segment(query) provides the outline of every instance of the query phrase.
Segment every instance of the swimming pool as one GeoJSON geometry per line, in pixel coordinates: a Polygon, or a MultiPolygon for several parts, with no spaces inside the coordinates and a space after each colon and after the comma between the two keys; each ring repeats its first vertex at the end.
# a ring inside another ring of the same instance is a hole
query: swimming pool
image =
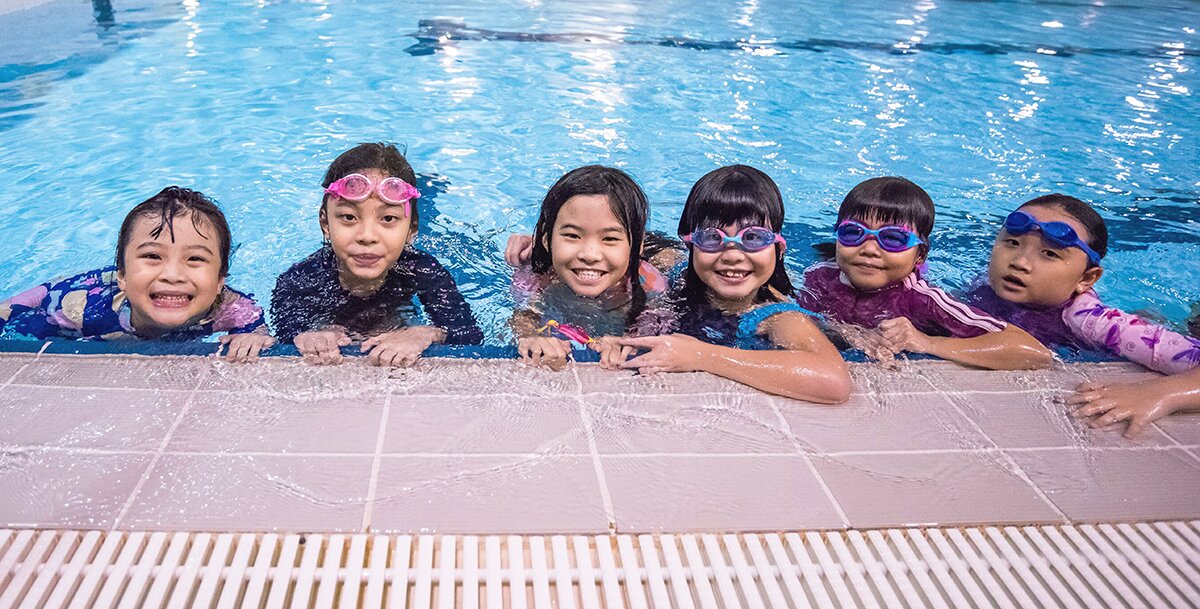
{"type": "MultiPolygon", "coordinates": [[[[491,343],[507,343],[511,301],[501,249],[508,232],[531,230],[542,194],[564,170],[586,163],[613,163],[639,178],[652,201],[651,227],[672,233],[687,192],[698,176],[721,164],[744,162],[769,172],[784,190],[790,244],[823,241],[843,193],[867,175],[902,174],[927,188],[939,206],[930,271],[944,285],[961,288],[984,268],[991,237],[1005,212],[1038,192],[1061,191],[1096,202],[1109,223],[1112,239],[1100,290],[1115,307],[1155,311],[1178,324],[1200,295],[1195,260],[1200,259],[1200,115],[1196,4],[1180,0],[1137,3],[931,1],[839,4],[750,0],[624,3],[511,1],[427,3],[234,1],[54,2],[0,17],[0,133],[0,294],[109,261],[119,222],[128,208],[170,182],[200,189],[223,203],[239,246],[233,258],[231,284],[266,299],[278,274],[318,246],[316,186],[329,160],[354,142],[392,139],[405,145],[426,191],[419,244],[452,269],[491,343]]],[[[792,247],[787,261],[797,272],[813,259],[808,247],[792,247]]]]}

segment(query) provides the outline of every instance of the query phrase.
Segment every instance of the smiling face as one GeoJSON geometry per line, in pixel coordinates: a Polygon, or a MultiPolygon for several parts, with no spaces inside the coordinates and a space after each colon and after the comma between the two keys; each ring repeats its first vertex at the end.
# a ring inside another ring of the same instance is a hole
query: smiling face
{"type": "MultiPolygon", "coordinates": [[[[352,292],[372,292],[380,286],[416,232],[405,212],[403,204],[389,204],[374,194],[361,201],[350,201],[330,195],[321,213],[320,220],[322,230],[331,245],[338,262],[340,283],[352,292]]],[[[357,171],[376,183],[388,176],[377,169],[357,171]]]]}
{"type": "Polygon", "coordinates": [[[559,210],[549,237],[549,247],[553,271],[578,295],[595,298],[615,287],[622,286],[631,257],[631,244],[625,228],[612,212],[607,195],[577,195],[567,200],[559,210]]]}
{"type": "MultiPolygon", "coordinates": [[[[889,252],[881,248],[875,238],[869,238],[857,246],[846,246],[840,243],[836,244],[836,260],[840,269],[857,289],[865,291],[877,290],[902,280],[914,270],[916,266],[924,260],[921,245],[901,252],[889,252]]],[[[889,224],[871,219],[855,219],[870,229],[876,230],[889,224]]]]}
{"type": "MultiPolygon", "coordinates": [[[[1100,267],[1088,267],[1088,255],[1076,247],[1058,248],[1046,242],[1038,229],[1018,236],[1001,229],[994,244],[988,269],[989,283],[998,296],[1007,301],[1030,307],[1045,307],[1056,306],[1091,288],[1103,273],[1100,267]]],[[[1034,205],[1020,209],[1042,222],[1064,222],[1071,226],[1083,241],[1087,242],[1091,236],[1077,218],[1057,207],[1034,205]]]]}
{"type": "MultiPolygon", "coordinates": [[[[757,252],[747,252],[731,243],[716,253],[705,252],[697,247],[691,247],[691,267],[701,281],[708,287],[710,296],[722,307],[731,311],[740,310],[753,303],[759,289],[770,280],[775,271],[780,254],[779,245],[773,245],[757,252]]],[[[720,227],[729,236],[734,236],[745,227],[752,224],[737,224],[720,227]]]]}
{"type": "Polygon", "coordinates": [[[220,274],[221,264],[217,231],[202,218],[195,223],[191,214],[181,213],[173,219],[174,235],[164,228],[155,238],[151,233],[161,226],[157,218],[141,217],[136,220],[124,251],[124,268],[118,272],[118,284],[131,305],[131,323],[140,335],[150,337],[187,326],[200,320],[211,310],[225,284],[220,274]]]}

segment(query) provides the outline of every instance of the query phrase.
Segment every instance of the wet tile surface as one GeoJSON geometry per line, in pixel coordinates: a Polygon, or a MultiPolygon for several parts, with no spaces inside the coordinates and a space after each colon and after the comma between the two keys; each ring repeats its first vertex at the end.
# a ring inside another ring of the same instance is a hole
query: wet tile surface
{"type": "Polygon", "coordinates": [[[843,528],[843,521],[803,457],[746,455],[735,457],[667,456],[635,457],[601,457],[620,532],[697,531],[758,531],[812,528],[843,528]]]}
{"type": "Polygon", "coordinates": [[[1150,427],[1135,441],[1121,437],[1122,428],[1092,432],[1069,417],[1058,399],[1084,379],[1139,380],[1151,375],[1125,364],[1080,365],[1035,372],[984,372],[940,362],[901,362],[896,370],[854,364],[855,394],[844,406],[820,406],[767,395],[705,374],[663,374],[644,377],[577,364],[562,373],[539,370],[504,361],[427,360],[410,370],[388,370],[351,359],[339,366],[313,367],[292,358],[271,358],[254,365],[233,365],[202,357],[0,355],[0,374],[13,377],[0,382],[0,522],[13,526],[304,532],[580,533],[686,531],[746,531],[907,525],[1060,522],[1065,516],[1083,522],[1200,516],[1200,415],[1175,416],[1150,427]]]}
{"type": "Polygon", "coordinates": [[[592,457],[532,456],[515,455],[507,457],[420,457],[390,456],[382,458],[370,529],[377,532],[444,533],[604,533],[610,530],[592,457]]]}
{"type": "Polygon", "coordinates": [[[1056,394],[1044,392],[987,395],[985,399],[963,394],[949,396],[998,446],[1005,448],[1066,447],[1092,447],[1169,446],[1175,443],[1155,427],[1149,425],[1137,439],[1127,439],[1122,436],[1125,428],[1124,424],[1098,430],[1089,428],[1084,421],[1072,416],[1070,407],[1058,400],[1056,394]]]}
{"type": "Polygon", "coordinates": [[[24,365],[34,360],[33,354],[0,354],[0,385],[7,383],[24,365]]]}
{"type": "Polygon", "coordinates": [[[573,398],[549,398],[531,397],[497,400],[482,396],[467,396],[451,399],[435,399],[395,395],[391,397],[383,453],[435,453],[446,454],[501,453],[525,454],[534,453],[591,455],[579,401],[573,398]]]}
{"type": "Polygon", "coordinates": [[[820,406],[780,400],[780,409],[797,441],[810,452],[819,453],[863,451],[938,449],[972,449],[989,447],[987,439],[943,396],[935,394],[927,395],[883,395],[875,396],[853,395],[846,404],[835,406],[820,406]]]}
{"type": "Polygon", "coordinates": [[[1000,453],[947,452],[870,455],[845,455],[830,457],[814,457],[813,462],[844,510],[853,527],[877,527],[903,525],[957,525],[975,523],[1062,522],[1053,508],[1040,498],[1032,487],[1011,469],[1000,453]]]}
{"type": "Polygon", "coordinates": [[[0,526],[13,527],[83,528],[88,529],[106,528],[112,526],[151,459],[150,455],[116,454],[92,454],[34,449],[0,451],[0,526]]]}
{"type": "Polygon", "coordinates": [[[155,466],[119,527],[124,529],[147,530],[199,530],[305,532],[316,531],[347,532],[360,530],[368,490],[372,459],[368,457],[297,457],[226,455],[165,455],[155,466]]]}
{"type": "Polygon", "coordinates": [[[88,389],[56,387],[10,386],[0,390],[0,445],[125,449],[136,451],[157,451],[172,424],[189,400],[189,392],[166,392],[150,390],[88,389]]]}
{"type": "Polygon", "coordinates": [[[1183,449],[1159,450],[1058,450],[1015,452],[1011,455],[1049,499],[1074,521],[1120,521],[1195,518],[1200,502],[1200,461],[1183,449]]]}
{"type": "Polygon", "coordinates": [[[375,454],[386,396],[339,399],[289,399],[270,394],[260,396],[222,391],[202,391],[195,394],[194,402],[180,422],[167,447],[168,452],[243,453],[332,453],[375,454]]]}
{"type": "Polygon", "coordinates": [[[787,433],[769,399],[763,395],[743,394],[701,394],[694,396],[647,396],[638,400],[621,397],[597,397],[586,400],[586,411],[594,433],[598,451],[603,454],[658,453],[791,453],[796,451],[792,439],[787,433]]]}

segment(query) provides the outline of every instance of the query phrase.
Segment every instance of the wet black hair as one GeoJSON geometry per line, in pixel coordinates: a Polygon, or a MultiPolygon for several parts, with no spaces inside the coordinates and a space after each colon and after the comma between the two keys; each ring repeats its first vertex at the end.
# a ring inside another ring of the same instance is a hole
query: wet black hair
{"type": "MultiPolygon", "coordinates": [[[[782,232],[784,216],[782,195],[777,185],[766,173],[747,165],[731,165],[713,170],[699,179],[693,186],[686,201],[678,227],[680,237],[690,234],[698,228],[723,228],[727,226],[764,226],[776,232],[782,232]]],[[[773,301],[777,299],[772,290],[785,297],[791,297],[795,291],[780,255],[773,273],[768,282],[759,288],[755,302],[773,301]]],[[[706,295],[707,289],[692,267],[693,250],[689,248],[688,264],[682,290],[683,296],[690,301],[698,301],[706,295]]],[[[782,254],[782,244],[775,244],[776,252],[782,254]]]]}
{"type": "MultiPolygon", "coordinates": [[[[397,177],[416,187],[416,174],[401,150],[394,144],[386,142],[378,143],[361,143],[339,155],[329,166],[322,181],[322,187],[327,187],[334,182],[350,174],[372,169],[377,170],[389,177],[397,177]]],[[[411,206],[410,225],[415,228],[418,224],[420,206],[417,199],[411,206]]],[[[322,212],[330,195],[324,194],[322,198],[322,212]]]]}
{"type": "Polygon", "coordinates": [[[1025,202],[1017,210],[1033,206],[1042,207],[1051,207],[1059,209],[1079,221],[1087,232],[1088,236],[1086,243],[1102,258],[1106,256],[1108,238],[1106,224],[1098,212],[1088,203],[1077,198],[1058,193],[1053,193],[1035,198],[1025,202]]]}
{"type": "Polygon", "coordinates": [[[907,225],[912,228],[928,243],[935,221],[934,203],[926,191],[911,181],[901,177],[887,176],[868,179],[853,187],[843,200],[838,210],[837,225],[846,220],[871,220],[887,224],[907,225]]]}
{"type": "Polygon", "coordinates": [[[204,230],[211,228],[216,234],[220,264],[219,276],[223,278],[228,274],[231,243],[231,234],[224,214],[213,200],[197,191],[177,186],[168,186],[153,196],[137,205],[128,212],[119,230],[116,248],[116,265],[119,273],[125,270],[125,250],[129,243],[136,221],[141,218],[148,218],[159,222],[149,234],[156,240],[166,229],[173,243],[175,238],[174,221],[180,214],[189,216],[193,226],[202,236],[208,237],[204,230]]]}
{"type": "Polygon", "coordinates": [[[541,274],[550,271],[552,267],[551,236],[560,210],[572,197],[584,195],[605,195],[613,214],[625,229],[630,245],[630,255],[625,277],[631,287],[631,304],[625,325],[629,327],[645,307],[646,296],[639,279],[639,268],[649,210],[647,198],[642,189],[630,175],[620,169],[598,165],[587,165],[572,170],[563,175],[549,190],[543,199],[538,220],[533,233],[533,247],[530,260],[533,272],[541,274]]]}

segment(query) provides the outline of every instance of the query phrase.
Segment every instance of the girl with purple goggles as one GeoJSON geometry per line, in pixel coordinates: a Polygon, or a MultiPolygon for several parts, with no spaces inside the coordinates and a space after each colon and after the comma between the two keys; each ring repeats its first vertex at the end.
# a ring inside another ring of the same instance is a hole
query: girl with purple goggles
{"type": "Polygon", "coordinates": [[[869,238],[874,238],[883,250],[894,253],[903,252],[922,244],[928,245],[917,233],[905,227],[897,225],[884,226],[878,229],[871,229],[861,223],[854,220],[845,220],[837,226],[835,233],[838,242],[845,246],[852,247],[860,246],[869,238]]]}

